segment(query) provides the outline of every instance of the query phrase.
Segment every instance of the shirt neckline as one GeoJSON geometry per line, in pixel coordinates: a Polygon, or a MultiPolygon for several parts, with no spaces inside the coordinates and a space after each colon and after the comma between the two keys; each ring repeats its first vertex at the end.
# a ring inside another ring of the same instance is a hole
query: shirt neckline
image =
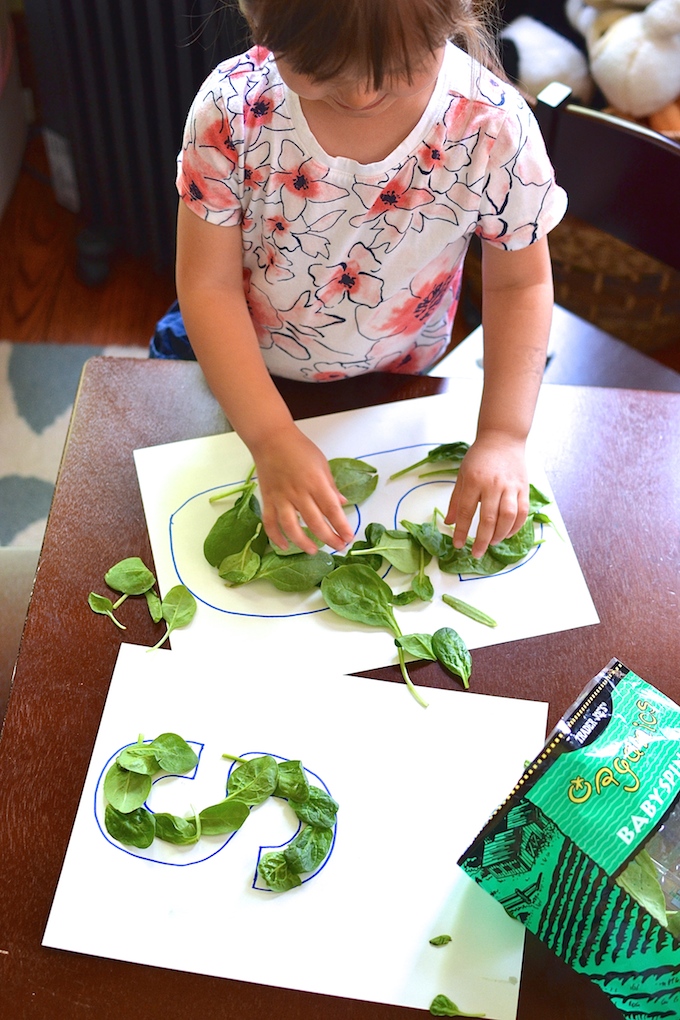
{"type": "MultiPolygon", "coordinates": [[[[443,98],[450,88],[457,54],[468,57],[450,42],[447,42],[442,63],[433,92],[421,117],[413,129],[400,145],[381,161],[365,164],[350,158],[330,156],[321,146],[309,127],[300,103],[299,96],[288,88],[279,77],[284,93],[284,101],[294,128],[306,151],[319,162],[328,167],[352,177],[377,177],[403,163],[417,145],[425,139],[439,119],[443,98]]],[[[275,67],[273,55],[271,59],[275,67]]]]}

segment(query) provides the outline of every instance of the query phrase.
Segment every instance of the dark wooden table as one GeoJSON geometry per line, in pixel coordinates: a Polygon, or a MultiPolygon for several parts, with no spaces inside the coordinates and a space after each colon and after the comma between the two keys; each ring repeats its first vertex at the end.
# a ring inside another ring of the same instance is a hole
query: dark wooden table
{"type": "MultiPolygon", "coordinates": [[[[121,637],[115,628],[94,628],[86,594],[101,587],[103,573],[117,560],[133,554],[152,560],[132,454],[134,448],[222,432],[225,423],[195,364],[94,358],[86,365],[65,450],[45,538],[0,747],[0,1016],[36,1020],[118,1019],[129,1012],[155,1020],[192,1016],[218,1020],[395,1020],[418,1014],[409,1010],[141,966],[43,948],[41,940],[63,860],[121,637]]],[[[598,625],[473,651],[476,692],[549,700],[551,727],[591,677],[614,655],[676,700],[680,700],[678,601],[680,572],[680,394],[564,386],[544,386],[536,424],[548,439],[546,469],[601,619],[598,625]]],[[[609,1020],[621,1016],[596,987],[561,963],[533,937],[528,935],[520,997],[519,1020],[609,1020]]],[[[374,376],[343,383],[281,385],[294,413],[306,416],[455,389],[455,381],[424,377],[374,376]]],[[[156,639],[144,605],[129,608],[125,640],[149,645],[156,639]]],[[[419,684],[445,683],[434,663],[413,666],[419,684]]],[[[393,679],[395,671],[388,666],[371,674],[393,679]]]]}

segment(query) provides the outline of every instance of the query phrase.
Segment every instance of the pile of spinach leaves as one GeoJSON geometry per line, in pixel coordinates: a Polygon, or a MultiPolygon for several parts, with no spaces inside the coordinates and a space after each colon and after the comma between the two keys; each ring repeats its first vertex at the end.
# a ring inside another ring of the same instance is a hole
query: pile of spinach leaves
{"type": "Polygon", "coordinates": [[[106,803],[104,821],[108,833],[120,843],[142,849],[148,848],[156,838],[174,845],[185,846],[197,843],[202,836],[225,835],[239,830],[253,809],[273,796],[287,800],[301,825],[294,838],[284,849],[263,854],[258,863],[258,874],[272,891],[283,892],[301,885],[303,875],[317,870],[332,848],[338,805],[326,790],[309,783],[300,760],[277,761],[271,754],[246,759],[227,754],[222,757],[238,764],[227,777],[226,798],[186,817],[149,810],[145,805],[155,778],[162,773],[185,774],[196,767],[199,759],[188,743],[176,733],[164,733],[147,743],[140,734],[137,743],[124,747],[104,777],[103,792],[106,803]]]}
{"type": "MultiPolygon", "coordinates": [[[[230,588],[256,580],[267,580],[281,591],[304,592],[319,588],[328,607],[341,617],[367,625],[387,628],[394,636],[400,670],[411,693],[422,706],[426,705],[409,678],[404,653],[423,659],[438,660],[468,688],[472,658],[462,638],[452,627],[441,628],[433,634],[403,635],[392,609],[418,600],[429,603],[434,597],[434,588],[425,568],[435,559],[442,573],[494,574],[523,559],[536,544],[534,523],[551,523],[543,509],[550,501],[531,484],[528,520],[517,534],[489,548],[482,558],[472,557],[472,537],[461,550],[454,547],[452,534],[440,528],[441,511],[435,510],[429,522],[400,521],[400,528],[390,529],[376,521],[366,525],[363,538],[358,538],[344,554],[329,553],[321,549],[311,556],[292,544],[286,551],[271,546],[263,527],[253,468],[244,481],[210,498],[212,502],[236,495],[235,503],[216,520],[204,541],[204,555],[230,588]],[[395,593],[380,574],[386,562],[411,579],[408,589],[395,593]]],[[[349,503],[360,504],[375,490],[379,479],[375,468],[363,461],[345,457],[328,461],[337,486],[349,503]]],[[[420,475],[457,472],[469,445],[460,441],[435,447],[422,459],[389,477],[395,479],[424,465],[436,467],[420,475]]],[[[445,594],[442,599],[453,609],[491,628],[497,622],[479,609],[445,594]]]]}

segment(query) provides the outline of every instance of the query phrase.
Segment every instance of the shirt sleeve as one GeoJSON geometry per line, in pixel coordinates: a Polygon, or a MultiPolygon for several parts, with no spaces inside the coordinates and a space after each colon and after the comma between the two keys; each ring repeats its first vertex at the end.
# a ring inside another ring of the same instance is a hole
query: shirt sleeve
{"type": "Polygon", "coordinates": [[[181,199],[193,211],[207,221],[223,225],[235,225],[242,221],[243,170],[239,152],[233,137],[233,114],[229,113],[223,92],[225,77],[214,72],[203,85],[191,106],[186,120],[181,151],[178,156],[176,186],[181,199]]]}
{"type": "Polygon", "coordinates": [[[518,96],[517,101],[504,118],[491,152],[476,232],[484,240],[506,250],[516,250],[528,246],[546,234],[561,221],[567,206],[567,194],[555,183],[555,177],[537,121],[527,103],[518,96]]]}

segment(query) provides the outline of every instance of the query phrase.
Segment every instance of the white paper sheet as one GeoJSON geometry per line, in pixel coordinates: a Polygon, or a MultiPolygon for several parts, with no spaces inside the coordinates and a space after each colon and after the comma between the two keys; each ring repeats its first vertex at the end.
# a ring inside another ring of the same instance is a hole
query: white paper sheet
{"type": "Polygon", "coordinates": [[[436,994],[447,993],[462,1009],[485,1013],[489,1020],[512,1020],[516,1015],[524,929],[457,867],[456,861],[544,743],[546,704],[424,688],[431,707],[422,710],[400,684],[343,675],[322,662],[314,672],[300,671],[289,656],[276,672],[253,665],[245,671],[205,650],[190,655],[123,644],[117,662],[43,944],[87,954],[279,986],[425,1009],[436,994]],[[150,808],[184,814],[222,799],[229,765],[221,754],[271,753],[280,758],[298,758],[340,804],[334,848],[322,869],[299,888],[279,895],[252,887],[259,847],[286,843],[296,828],[286,802],[274,799],[255,809],[235,837],[203,837],[199,851],[155,842],[147,852],[117,845],[103,829],[102,777],[123,745],[175,731],[200,748],[199,766],[189,778],[174,777],[157,782],[148,801],[150,808]],[[450,945],[433,948],[428,939],[443,932],[454,936],[450,945]]]}
{"type": "MultiPolygon", "coordinates": [[[[173,633],[172,648],[190,648],[211,643],[228,652],[231,662],[246,662],[252,649],[276,659],[294,649],[310,663],[322,661],[332,648],[333,664],[341,671],[365,670],[395,662],[394,638],[387,632],[342,620],[326,608],[319,591],[304,595],[279,592],[264,580],[229,589],[203,557],[203,542],[214,521],[234,502],[210,504],[208,496],[244,479],[253,464],[246,447],[234,433],[137,450],[135,459],[159,583],[163,592],[182,581],[199,601],[199,609],[190,627],[173,633]]],[[[418,602],[395,612],[403,633],[432,632],[445,625],[458,630],[470,649],[598,623],[597,615],[556,503],[545,508],[556,526],[543,528],[542,541],[521,564],[489,577],[462,577],[441,573],[434,561],[426,568],[436,590],[432,604],[418,602]],[[444,591],[480,608],[498,622],[493,629],[464,617],[440,601],[444,591]]],[[[480,394],[475,382],[465,381],[457,392],[308,419],[298,424],[329,457],[349,456],[366,460],[378,469],[380,482],[375,494],[348,514],[361,538],[365,525],[373,520],[395,528],[403,518],[418,522],[431,519],[434,507],[446,512],[453,480],[419,477],[417,471],[392,482],[387,476],[425,455],[430,447],[446,442],[474,439],[480,394]]],[[[530,480],[550,498],[553,494],[540,462],[530,454],[530,480]]],[[[391,568],[385,577],[396,592],[409,586],[410,579],[391,568]]]]}

